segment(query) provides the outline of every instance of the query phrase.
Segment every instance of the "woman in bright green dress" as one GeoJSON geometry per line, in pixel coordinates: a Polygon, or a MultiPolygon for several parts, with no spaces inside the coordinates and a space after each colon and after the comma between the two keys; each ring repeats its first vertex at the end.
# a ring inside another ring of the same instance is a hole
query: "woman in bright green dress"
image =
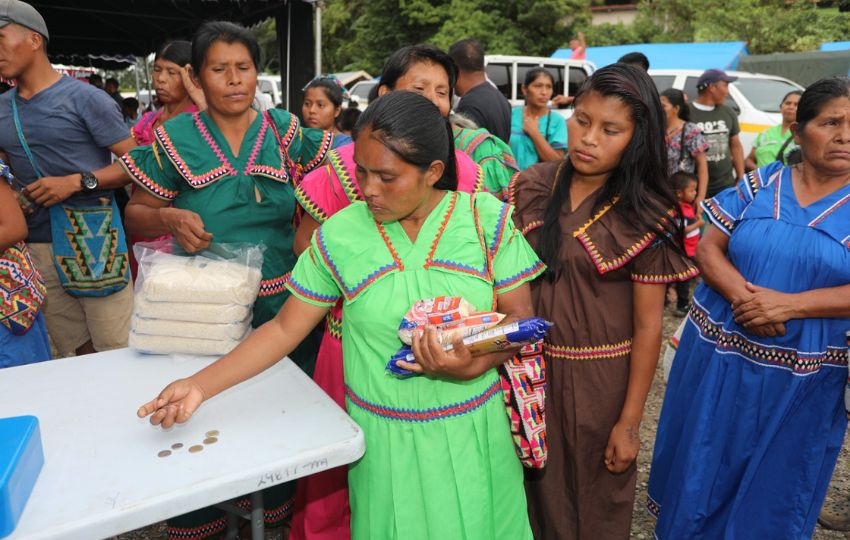
{"type": "Polygon", "coordinates": [[[442,295],[461,295],[482,311],[495,307],[511,321],[532,315],[528,282],[543,271],[543,265],[511,222],[512,208],[488,194],[471,195],[455,191],[452,128],[429,100],[410,92],[394,92],[380,98],[364,112],[355,131],[357,178],[366,201],[352,204],[321,225],[308,248],[299,259],[286,286],[293,293],[274,320],[262,326],[230,354],[191,377],[170,383],[155,399],[140,408],[138,414],[166,427],[187,421],[204,400],[262,371],[283,357],[322,319],[339,297],[344,301],[343,352],[348,410],[366,436],[366,455],[349,470],[353,539],[406,539],[451,538],[519,540],[531,538],[523,486],[523,470],[513,447],[496,367],[513,353],[509,352],[473,357],[460,342],[451,352],[442,351],[431,328],[413,341],[417,363],[402,365],[423,375],[399,380],[385,372],[387,361],[403,345],[396,334],[400,320],[416,300],[442,295]]]}

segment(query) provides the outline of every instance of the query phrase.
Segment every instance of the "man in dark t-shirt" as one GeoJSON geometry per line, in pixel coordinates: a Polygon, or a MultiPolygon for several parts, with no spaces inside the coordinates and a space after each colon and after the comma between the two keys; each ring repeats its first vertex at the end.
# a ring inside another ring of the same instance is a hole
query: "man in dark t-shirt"
{"type": "Polygon", "coordinates": [[[697,81],[698,97],[690,106],[690,121],[699,126],[709,146],[706,152],[709,172],[709,180],[706,197],[710,198],[726,188],[734,185],[744,175],[744,164],[743,149],[739,137],[740,129],[736,112],[724,104],[729,92],[728,87],[730,82],[734,82],[738,78],[727,75],[723,70],[711,69],[705,71],[697,81]]]}
{"type": "Polygon", "coordinates": [[[487,80],[484,64],[484,50],[480,43],[472,39],[464,39],[453,44],[449,50],[449,54],[457,66],[459,71],[455,88],[457,95],[461,97],[459,105],[455,107],[455,111],[469,118],[480,127],[486,129],[492,134],[509,144],[510,136],[511,108],[507,99],[487,80]]]}

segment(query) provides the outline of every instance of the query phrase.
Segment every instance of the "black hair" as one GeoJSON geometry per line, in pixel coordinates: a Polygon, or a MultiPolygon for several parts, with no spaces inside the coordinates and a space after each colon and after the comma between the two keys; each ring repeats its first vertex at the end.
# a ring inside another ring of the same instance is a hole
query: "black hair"
{"type": "Polygon", "coordinates": [[[526,73],[523,85],[527,87],[531,84],[541,75],[546,75],[550,80],[554,88],[555,83],[554,76],[546,69],[541,67],[537,67],[531,69],[526,73]]]}
{"type": "Polygon", "coordinates": [[[135,97],[127,97],[122,100],[122,105],[125,107],[133,109],[138,109],[140,103],[139,102],[135,97]]]}
{"type": "Polygon", "coordinates": [[[683,190],[691,183],[698,183],[698,178],[692,173],[685,171],[679,170],[670,177],[670,181],[672,186],[675,191],[679,191],[683,190]]]}
{"type": "Polygon", "coordinates": [[[823,107],[831,100],[837,98],[850,98],[850,78],[846,77],[831,77],[816,81],[804,91],[798,104],[796,116],[797,128],[798,133],[802,132],[806,124],[819,115],[823,107]]]}
{"type": "Polygon", "coordinates": [[[617,62],[632,65],[636,67],[640,67],[646,71],[648,71],[650,64],[649,59],[643,53],[634,51],[626,54],[619,58],[617,62]]]}
{"type": "Polygon", "coordinates": [[[210,21],[202,24],[193,37],[191,53],[191,64],[196,76],[199,74],[204,63],[209,49],[215,42],[222,41],[227,44],[240,43],[247,48],[252,59],[254,66],[258,70],[261,63],[261,55],[259,43],[252,33],[244,27],[230,22],[222,21],[210,21]]]}
{"type": "Polygon", "coordinates": [[[337,128],[342,132],[352,132],[362,112],[353,101],[352,104],[341,113],[337,119],[337,128]]]}
{"type": "Polygon", "coordinates": [[[457,190],[457,171],[453,132],[449,121],[430,100],[418,94],[407,91],[398,91],[389,93],[377,99],[362,113],[352,133],[355,140],[362,131],[371,129],[371,135],[403,160],[425,171],[435,161],[442,161],[445,165],[444,173],[434,186],[435,189],[457,190]]]}
{"type": "Polygon", "coordinates": [[[343,88],[334,80],[329,78],[321,77],[312,80],[304,89],[305,94],[306,96],[306,91],[312,88],[321,88],[330,102],[337,108],[341,107],[344,97],[343,88]]]}
{"type": "Polygon", "coordinates": [[[103,84],[103,81],[102,76],[96,73],[93,73],[88,76],[87,80],[88,80],[89,84],[94,84],[94,81],[98,81],[103,84]]]}
{"type": "Polygon", "coordinates": [[[457,76],[457,68],[450,56],[435,46],[428,44],[419,44],[403,47],[392,54],[383,68],[378,86],[386,86],[389,90],[394,90],[399,78],[405,75],[412,65],[420,63],[432,63],[442,66],[447,73],[449,84],[449,102],[452,102],[457,76]]]}
{"type": "Polygon", "coordinates": [[[117,87],[119,86],[119,82],[116,78],[112,77],[105,79],[105,84],[113,84],[117,87]]]}
{"type": "Polygon", "coordinates": [[[166,43],[159,48],[155,55],[155,61],[159,59],[171,62],[182,67],[192,62],[192,44],[184,40],[173,40],[166,43]]]}
{"type": "Polygon", "coordinates": [[[449,55],[461,71],[474,72],[480,72],[485,70],[485,52],[483,46],[477,41],[471,38],[458,41],[451,45],[448,52],[449,55]]]}
{"type": "Polygon", "coordinates": [[[792,90],[787,93],[782,99],[780,103],[780,106],[792,95],[802,96],[803,92],[804,91],[798,90],[792,90]]]}
{"type": "MultiPolygon", "coordinates": [[[[615,97],[630,108],[635,127],[634,132],[617,165],[595,198],[594,213],[605,203],[618,199],[612,210],[618,212],[633,226],[657,233],[661,241],[670,242],[677,250],[682,251],[682,227],[668,215],[670,210],[678,208],[678,201],[668,181],[664,115],[657,90],[652,80],[644,70],[626,64],[612,64],[596,71],[584,82],[575,96],[575,104],[579,105],[587,94],[595,92],[604,97],[615,97]]],[[[563,235],[559,220],[568,197],[574,168],[568,155],[556,179],[552,195],[547,205],[537,251],[543,261],[547,264],[546,279],[554,282],[559,276],[561,269],[560,252],[563,235]]]]}
{"type": "Polygon", "coordinates": [[[685,96],[682,90],[670,88],[661,92],[660,96],[664,97],[669,101],[672,106],[679,108],[677,115],[680,119],[686,122],[690,121],[690,110],[685,100],[685,96]]]}

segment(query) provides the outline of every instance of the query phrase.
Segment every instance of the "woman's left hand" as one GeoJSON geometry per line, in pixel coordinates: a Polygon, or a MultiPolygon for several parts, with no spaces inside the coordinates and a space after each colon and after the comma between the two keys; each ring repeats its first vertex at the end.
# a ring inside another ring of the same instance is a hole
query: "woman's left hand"
{"type": "Polygon", "coordinates": [[[539,120],[531,114],[529,113],[527,109],[523,109],[523,131],[529,135],[540,132],[539,127],[539,120]]]}
{"type": "Polygon", "coordinates": [[[191,100],[195,104],[199,111],[203,111],[207,108],[205,96],[202,89],[196,85],[191,75],[191,65],[188,64],[180,69],[181,80],[191,100]]]}
{"type": "Polygon", "coordinates": [[[639,425],[625,422],[620,420],[615,425],[610,433],[604,456],[605,467],[611,472],[617,474],[625,472],[632,464],[635,460],[640,449],[640,442],[639,425]]]}
{"type": "Polygon", "coordinates": [[[733,303],[732,307],[735,321],[739,324],[748,329],[770,324],[783,323],[794,317],[795,306],[794,295],[760,287],[748,282],[746,286],[748,291],[752,293],[746,300],[733,303]]]}
{"type": "Polygon", "coordinates": [[[413,333],[412,348],[417,363],[398,362],[399,367],[418,373],[434,377],[468,380],[479,376],[484,371],[461,340],[456,341],[451,351],[445,351],[437,338],[437,331],[435,327],[428,325],[423,332],[413,333]]]}

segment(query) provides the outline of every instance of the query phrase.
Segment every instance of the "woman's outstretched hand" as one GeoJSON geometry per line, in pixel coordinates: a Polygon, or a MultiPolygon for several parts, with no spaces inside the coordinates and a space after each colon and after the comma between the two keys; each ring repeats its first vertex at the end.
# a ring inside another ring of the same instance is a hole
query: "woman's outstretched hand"
{"type": "Polygon", "coordinates": [[[456,340],[451,351],[445,351],[437,338],[437,331],[434,327],[429,325],[421,332],[414,333],[412,344],[412,350],[417,363],[398,362],[400,367],[418,373],[423,373],[430,376],[466,380],[479,376],[483,371],[481,367],[462,340],[456,340]]]}
{"type": "Polygon", "coordinates": [[[137,412],[139,419],[150,415],[150,422],[154,425],[161,425],[165,428],[169,428],[175,423],[183,423],[187,422],[206,398],[203,388],[190,377],[172,382],[154,399],[140,407],[137,412]]]}

